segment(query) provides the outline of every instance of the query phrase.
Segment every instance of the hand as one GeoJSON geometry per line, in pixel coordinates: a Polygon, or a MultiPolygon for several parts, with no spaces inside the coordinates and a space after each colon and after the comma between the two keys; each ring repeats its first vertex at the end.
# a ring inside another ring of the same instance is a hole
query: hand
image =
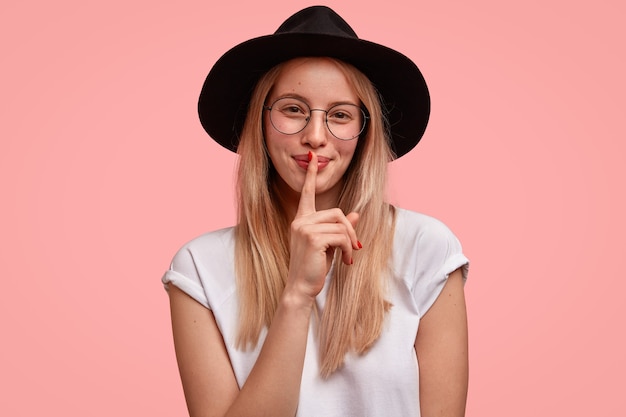
{"type": "Polygon", "coordinates": [[[338,247],[342,252],[342,261],[348,265],[352,264],[352,251],[361,248],[354,229],[359,217],[357,213],[350,213],[346,216],[339,208],[320,211],[316,211],[315,198],[317,170],[318,171],[317,157],[314,153],[310,153],[310,161],[308,165],[296,215],[291,226],[289,278],[288,282],[294,283],[307,295],[314,299],[323,287],[326,275],[331,266],[335,251],[338,247]]]}

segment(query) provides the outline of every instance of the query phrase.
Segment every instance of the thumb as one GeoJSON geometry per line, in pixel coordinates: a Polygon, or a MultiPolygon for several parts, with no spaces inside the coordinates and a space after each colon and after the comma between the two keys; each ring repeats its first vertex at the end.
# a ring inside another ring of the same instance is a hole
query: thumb
{"type": "Polygon", "coordinates": [[[355,212],[352,212],[348,214],[347,213],[346,217],[352,225],[355,229],[359,220],[359,214],[355,212]]]}

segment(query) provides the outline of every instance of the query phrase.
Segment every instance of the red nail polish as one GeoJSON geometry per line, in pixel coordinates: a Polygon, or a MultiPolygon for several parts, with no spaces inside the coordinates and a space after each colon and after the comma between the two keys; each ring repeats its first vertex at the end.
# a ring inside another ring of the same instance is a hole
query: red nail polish
{"type": "Polygon", "coordinates": [[[357,241],[357,244],[360,250],[362,247],[363,247],[360,241],[357,241]]]}
{"type": "Polygon", "coordinates": [[[309,151],[308,154],[308,161],[311,161],[313,156],[311,151],[309,151]]]}

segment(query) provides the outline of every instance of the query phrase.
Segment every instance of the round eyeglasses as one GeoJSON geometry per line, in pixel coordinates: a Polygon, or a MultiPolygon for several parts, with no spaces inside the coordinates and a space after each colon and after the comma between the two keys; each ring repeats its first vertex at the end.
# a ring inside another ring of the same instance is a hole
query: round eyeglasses
{"type": "Polygon", "coordinates": [[[282,97],[273,102],[271,106],[264,106],[264,109],[269,110],[270,114],[270,121],[273,127],[279,132],[288,135],[296,134],[305,129],[309,122],[313,111],[320,111],[325,113],[325,122],[328,129],[333,136],[341,140],[351,140],[359,137],[365,128],[368,117],[364,109],[354,104],[346,103],[336,104],[327,110],[321,109],[311,109],[308,104],[298,98],[288,97],[282,97]]]}

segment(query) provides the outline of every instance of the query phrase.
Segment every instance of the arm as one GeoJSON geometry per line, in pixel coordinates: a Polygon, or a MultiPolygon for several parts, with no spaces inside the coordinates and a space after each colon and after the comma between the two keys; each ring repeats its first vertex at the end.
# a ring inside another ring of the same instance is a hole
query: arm
{"type": "Polygon", "coordinates": [[[416,353],[419,361],[420,395],[421,414],[425,417],[460,417],[465,415],[465,409],[468,385],[468,339],[466,310],[461,269],[456,269],[449,277],[441,293],[435,302],[421,320],[415,343],[416,353]]]}
{"type": "Polygon", "coordinates": [[[239,391],[223,340],[211,312],[174,286],[170,286],[170,300],[173,332],[178,364],[190,417],[211,416],[294,416],[297,406],[312,300],[308,303],[291,296],[286,292],[283,297],[258,359],[243,388],[239,391]]]}
{"type": "Polygon", "coordinates": [[[200,304],[173,285],[169,285],[169,294],[173,336],[179,370],[190,417],[207,416],[223,416],[239,391],[223,340],[211,311],[200,304]]]}

